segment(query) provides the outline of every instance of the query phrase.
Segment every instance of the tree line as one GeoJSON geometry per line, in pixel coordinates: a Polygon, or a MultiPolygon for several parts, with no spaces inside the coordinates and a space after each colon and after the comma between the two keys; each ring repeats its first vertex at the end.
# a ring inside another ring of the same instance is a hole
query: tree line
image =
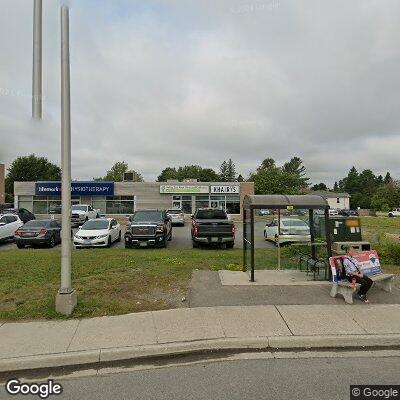
{"type": "MultiPolygon", "coordinates": [[[[250,172],[249,176],[245,178],[236,172],[236,167],[231,158],[222,162],[218,171],[198,165],[170,166],[163,169],[157,179],[158,183],[170,180],[184,181],[190,179],[194,179],[200,182],[233,182],[250,181],[255,183],[255,194],[303,194],[315,191],[322,191],[345,192],[350,194],[350,202],[351,208],[369,208],[386,211],[395,207],[400,207],[400,183],[391,177],[388,171],[385,176],[375,174],[369,169],[358,172],[354,166],[349,171],[347,175],[334,183],[331,189],[323,182],[311,184],[305,167],[301,158],[294,156],[288,161],[279,166],[273,158],[265,158],[254,172],[250,172]]],[[[6,180],[6,202],[11,202],[13,197],[13,187],[15,181],[26,181],[61,180],[61,169],[44,157],[39,157],[32,155],[19,157],[13,161],[8,169],[6,180]]],[[[130,171],[133,175],[133,181],[142,182],[143,178],[140,173],[130,167],[126,161],[118,161],[107,170],[104,176],[92,179],[99,181],[110,181],[119,182],[123,180],[123,174],[130,171]]]]}

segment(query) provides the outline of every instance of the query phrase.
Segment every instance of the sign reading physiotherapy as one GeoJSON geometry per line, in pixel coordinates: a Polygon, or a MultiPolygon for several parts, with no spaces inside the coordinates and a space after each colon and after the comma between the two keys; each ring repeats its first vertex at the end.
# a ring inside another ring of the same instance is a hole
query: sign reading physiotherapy
{"type": "Polygon", "coordinates": [[[240,186],[238,185],[234,185],[230,186],[226,185],[221,185],[223,186],[211,186],[210,189],[210,193],[213,194],[239,194],[240,192],[240,186]]]}
{"type": "MultiPolygon", "coordinates": [[[[114,182],[77,182],[71,182],[71,195],[76,196],[114,196],[114,182]]],[[[35,195],[42,196],[61,196],[61,182],[35,182],[35,195]]]]}
{"type": "Polygon", "coordinates": [[[209,192],[209,188],[208,186],[200,185],[160,185],[160,194],[208,194],[209,192]]]}

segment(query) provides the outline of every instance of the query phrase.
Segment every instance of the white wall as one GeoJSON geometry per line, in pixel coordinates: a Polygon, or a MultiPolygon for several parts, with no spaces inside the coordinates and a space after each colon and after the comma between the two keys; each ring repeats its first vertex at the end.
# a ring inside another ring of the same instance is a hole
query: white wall
{"type": "Polygon", "coordinates": [[[350,200],[347,196],[347,198],[339,197],[341,198],[327,198],[328,203],[330,207],[330,208],[339,209],[349,209],[350,207],[350,200]]]}

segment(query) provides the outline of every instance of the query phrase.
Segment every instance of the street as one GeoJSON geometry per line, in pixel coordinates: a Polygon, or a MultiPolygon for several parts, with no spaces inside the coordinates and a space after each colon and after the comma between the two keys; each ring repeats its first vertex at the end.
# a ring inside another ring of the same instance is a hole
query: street
{"type": "MultiPolygon", "coordinates": [[[[200,361],[173,366],[155,366],[127,368],[127,373],[121,368],[101,370],[88,376],[89,371],[78,372],[75,378],[54,378],[56,382],[61,383],[63,387],[63,394],[52,398],[94,400],[125,399],[129,400],[164,399],[178,400],[183,399],[213,400],[280,399],[342,400],[350,398],[350,384],[400,384],[400,356],[387,357],[389,351],[384,352],[386,356],[382,358],[380,352],[368,352],[345,355],[331,353],[313,358],[298,358],[293,354],[277,353],[273,356],[269,353],[255,353],[241,354],[220,360],[200,361]]],[[[18,399],[34,398],[29,396],[6,396],[3,384],[0,393],[1,399],[13,398],[18,399]]],[[[41,378],[37,382],[45,380],[41,378]]]]}
{"type": "MultiPolygon", "coordinates": [[[[185,226],[173,226],[173,238],[168,244],[168,248],[185,249],[192,248],[191,233],[190,234],[191,226],[190,222],[186,222],[185,226]]],[[[255,248],[269,248],[274,247],[273,243],[264,241],[263,230],[265,226],[265,221],[259,221],[255,223],[255,248]]],[[[241,222],[236,222],[236,235],[234,248],[242,248],[243,234],[243,226],[241,222]]],[[[8,241],[6,242],[0,242],[0,251],[17,247],[13,241],[8,241]]],[[[113,243],[111,247],[124,248],[124,243],[123,240],[118,243],[113,243]]],[[[122,224],[121,223],[122,235],[126,232],[126,225],[122,224]]],[[[78,228],[74,226],[73,233],[75,234],[78,228]]],[[[55,248],[61,248],[60,243],[55,248]]]]}

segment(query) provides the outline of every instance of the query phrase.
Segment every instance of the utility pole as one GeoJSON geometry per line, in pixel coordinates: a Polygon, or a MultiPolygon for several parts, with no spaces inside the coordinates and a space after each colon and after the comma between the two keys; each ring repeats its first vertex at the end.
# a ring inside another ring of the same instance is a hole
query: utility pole
{"type": "Polygon", "coordinates": [[[71,129],[70,106],[70,71],[69,48],[69,10],[67,6],[62,6],[61,9],[61,139],[62,161],[62,185],[61,189],[62,203],[62,226],[61,237],[62,241],[61,248],[61,285],[56,297],[56,311],[66,315],[70,315],[74,309],[77,303],[77,295],[71,284],[71,129]]]}
{"type": "Polygon", "coordinates": [[[42,0],[34,0],[33,19],[33,54],[32,77],[32,117],[36,119],[42,119],[42,0]]]}

